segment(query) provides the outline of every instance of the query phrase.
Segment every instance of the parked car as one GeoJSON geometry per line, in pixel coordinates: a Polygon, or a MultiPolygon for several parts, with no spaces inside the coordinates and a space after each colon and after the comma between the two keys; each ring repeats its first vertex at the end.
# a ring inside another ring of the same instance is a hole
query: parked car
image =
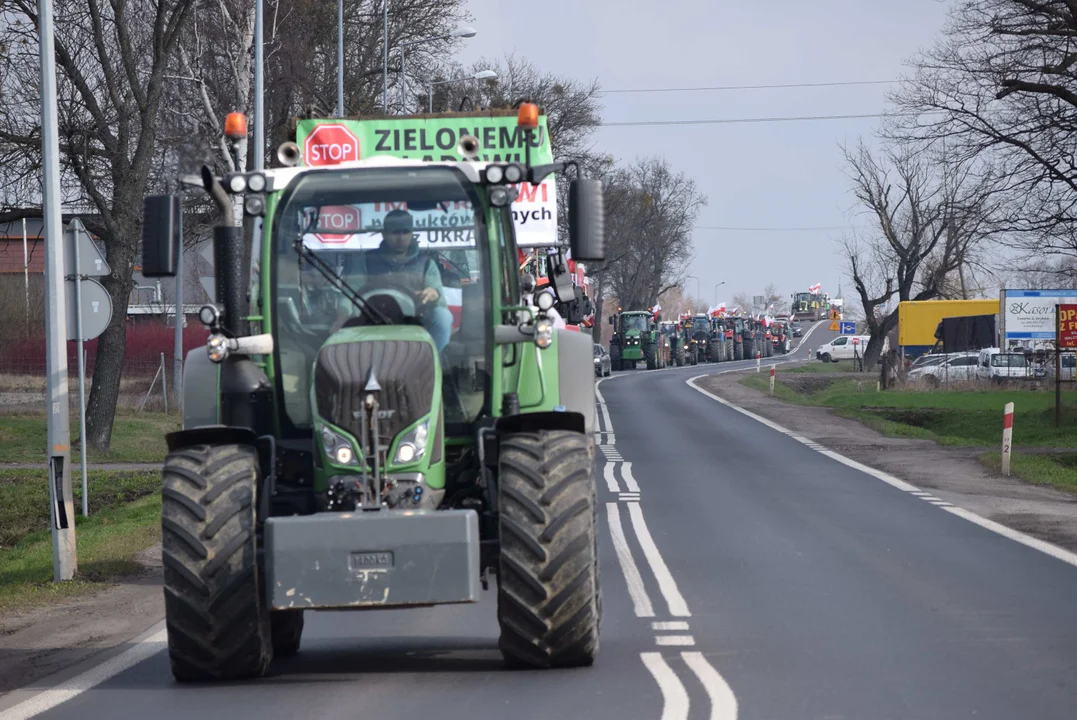
{"type": "Polygon", "coordinates": [[[1004,352],[999,348],[989,348],[979,351],[978,361],[977,376],[982,379],[1001,383],[1010,380],[1018,380],[1031,379],[1032,373],[1029,358],[1022,352],[1004,352]]]}
{"type": "MultiPolygon", "coordinates": [[[[865,335],[860,336],[841,336],[819,347],[816,351],[816,358],[825,362],[837,362],[841,360],[853,360],[855,355],[861,358],[871,336],[865,335]]],[[[880,353],[885,354],[889,349],[889,340],[884,338],[884,345],[880,353]]]]}
{"type": "Polygon", "coordinates": [[[608,377],[611,373],[611,358],[605,347],[598,343],[594,343],[594,364],[596,376],[601,377],[608,377]]]}
{"type": "Polygon", "coordinates": [[[909,380],[924,380],[933,385],[941,385],[957,382],[965,382],[976,380],[978,376],[979,352],[960,352],[937,356],[939,360],[935,362],[926,362],[919,367],[913,367],[908,374],[909,380]]]}

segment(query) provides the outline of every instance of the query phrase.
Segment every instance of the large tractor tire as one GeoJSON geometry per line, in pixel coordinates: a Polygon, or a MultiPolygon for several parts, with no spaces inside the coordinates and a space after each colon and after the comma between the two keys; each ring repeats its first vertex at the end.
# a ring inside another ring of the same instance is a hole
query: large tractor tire
{"type": "Polygon", "coordinates": [[[675,363],[677,367],[683,367],[686,361],[685,354],[685,349],[679,340],[674,351],[675,363]]]}
{"type": "Polygon", "coordinates": [[[653,344],[647,344],[643,346],[644,358],[646,362],[646,366],[648,370],[653,370],[657,369],[658,360],[657,355],[657,347],[653,344]]]}
{"type": "Polygon", "coordinates": [[[716,347],[713,342],[708,342],[706,353],[706,358],[707,362],[712,363],[720,361],[715,355],[716,347]]]}
{"type": "Polygon", "coordinates": [[[745,338],[743,342],[743,349],[744,359],[749,360],[755,360],[755,343],[754,338],[745,338]]]}
{"type": "Polygon", "coordinates": [[[162,515],[165,610],[170,663],[174,677],[180,681],[221,680],[264,675],[272,658],[271,616],[264,603],[262,570],[258,560],[256,524],[256,499],[260,470],[256,449],[245,445],[205,445],[183,449],[167,455],[163,470],[162,515]]]}
{"type": "Polygon", "coordinates": [[[620,346],[615,344],[611,344],[610,351],[611,371],[621,371],[623,368],[620,346]]]}
{"type": "Polygon", "coordinates": [[[508,666],[548,668],[590,666],[597,656],[600,643],[601,598],[596,537],[597,533],[596,487],[593,472],[593,440],[589,437],[572,431],[541,431],[506,435],[499,447],[500,518],[500,556],[498,606],[501,652],[508,666]]]}
{"type": "Polygon", "coordinates": [[[734,342],[734,360],[739,361],[745,359],[744,354],[744,342],[738,342],[740,343],[734,342]]]}

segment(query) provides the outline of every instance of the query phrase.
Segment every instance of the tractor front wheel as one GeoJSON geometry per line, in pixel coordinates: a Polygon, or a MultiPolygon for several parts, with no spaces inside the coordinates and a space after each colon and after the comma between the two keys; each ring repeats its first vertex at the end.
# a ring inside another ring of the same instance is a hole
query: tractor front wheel
{"type": "Polygon", "coordinates": [[[519,667],[576,667],[592,665],[599,651],[601,604],[596,536],[596,491],[593,473],[593,440],[588,436],[572,431],[541,431],[510,434],[502,439],[499,451],[500,558],[498,603],[499,647],[507,665],[519,667]]]}
{"type": "Polygon", "coordinates": [[[262,571],[259,565],[256,528],[256,501],[260,467],[256,450],[248,445],[191,446],[169,454],[163,468],[162,515],[165,615],[172,675],[179,681],[221,680],[264,675],[272,658],[271,616],[264,604],[262,571]]]}

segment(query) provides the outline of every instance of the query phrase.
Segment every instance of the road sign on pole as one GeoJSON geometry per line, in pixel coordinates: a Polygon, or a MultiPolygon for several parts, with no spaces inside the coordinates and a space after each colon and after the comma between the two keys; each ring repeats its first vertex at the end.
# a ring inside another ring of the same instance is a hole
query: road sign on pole
{"type": "Polygon", "coordinates": [[[852,321],[841,321],[839,331],[841,335],[855,335],[856,331],[856,323],[852,321]]]}
{"type": "Polygon", "coordinates": [[[70,441],[66,314],[62,310],[65,292],[65,249],[63,240],[55,59],[55,44],[53,34],[53,0],[39,0],[39,43],[41,82],[41,106],[43,193],[43,213],[45,248],[45,293],[47,412],[47,438],[48,480],[54,575],[55,582],[73,579],[77,566],[74,510],[70,474],[70,441]]]}
{"type": "Polygon", "coordinates": [[[833,320],[830,324],[828,329],[831,331],[838,331],[839,329],[839,324],[837,320],[833,320]]]}
{"type": "Polygon", "coordinates": [[[70,222],[64,234],[64,247],[71,252],[64,256],[72,258],[66,267],[72,271],[65,283],[66,288],[66,319],[69,331],[68,340],[77,340],[80,438],[81,449],[80,456],[82,492],[82,515],[88,517],[88,479],[85,408],[85,355],[83,347],[84,341],[96,338],[107,328],[112,316],[112,304],[110,296],[101,284],[87,276],[91,275],[102,276],[112,271],[91,239],[83,223],[76,218],[70,222]]]}

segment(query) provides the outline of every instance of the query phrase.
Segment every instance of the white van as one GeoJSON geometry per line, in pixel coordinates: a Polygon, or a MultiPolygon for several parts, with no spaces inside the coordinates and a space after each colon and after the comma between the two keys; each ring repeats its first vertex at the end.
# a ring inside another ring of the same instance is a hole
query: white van
{"type": "MultiPolygon", "coordinates": [[[[855,357],[862,357],[870,338],[867,334],[859,336],[841,336],[819,347],[816,351],[816,358],[825,362],[837,362],[841,360],[851,360],[855,357]]],[[[888,337],[884,342],[882,353],[885,354],[889,349],[888,337]]]]}
{"type": "Polygon", "coordinates": [[[1007,353],[996,347],[981,350],[978,358],[977,377],[981,379],[1002,382],[1009,380],[1029,379],[1032,375],[1032,370],[1028,359],[1024,353],[1007,353]]]}

